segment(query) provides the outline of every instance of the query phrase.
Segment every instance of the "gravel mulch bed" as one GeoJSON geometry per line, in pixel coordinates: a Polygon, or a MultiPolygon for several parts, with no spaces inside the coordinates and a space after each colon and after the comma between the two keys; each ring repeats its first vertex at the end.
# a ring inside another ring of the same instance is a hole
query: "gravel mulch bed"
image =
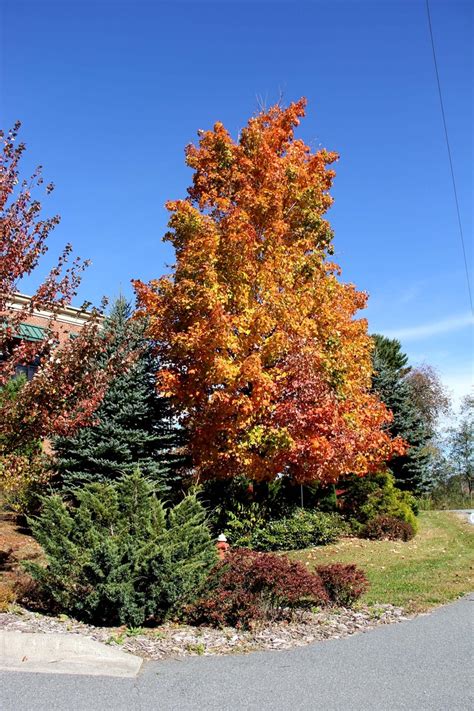
{"type": "Polygon", "coordinates": [[[208,627],[196,627],[172,624],[165,624],[152,629],[137,629],[96,627],[81,623],[65,616],[51,617],[19,608],[11,612],[0,613],[0,629],[28,632],[80,634],[118,647],[146,659],[182,658],[187,656],[216,655],[234,653],[242,653],[259,650],[285,650],[306,645],[312,642],[330,639],[336,639],[372,629],[378,626],[403,621],[409,619],[400,608],[385,604],[359,608],[355,610],[342,608],[311,612],[296,613],[291,621],[270,623],[257,627],[250,631],[240,631],[233,628],[216,629],[208,627]]]}

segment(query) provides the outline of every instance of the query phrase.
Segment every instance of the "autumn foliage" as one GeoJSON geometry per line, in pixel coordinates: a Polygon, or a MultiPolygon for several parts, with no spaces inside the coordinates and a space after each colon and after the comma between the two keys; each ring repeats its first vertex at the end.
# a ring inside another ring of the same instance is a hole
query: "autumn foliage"
{"type": "MultiPolygon", "coordinates": [[[[0,453],[3,468],[14,471],[13,461],[18,462],[18,447],[24,447],[26,443],[59,433],[68,433],[89,420],[102,398],[111,368],[99,367],[95,356],[106,345],[100,335],[100,318],[98,313],[91,315],[90,321],[76,338],[58,346],[60,329],[57,318],[59,310],[70,303],[77,291],[82,272],[87,263],[77,259],[70,262],[72,248],[67,244],[56,264],[24,307],[18,310],[12,310],[12,302],[22,279],[33,272],[48,248],[47,241],[51,232],[59,222],[59,217],[41,218],[41,204],[35,195],[44,183],[39,167],[29,180],[20,179],[20,162],[26,146],[18,140],[19,123],[6,134],[0,132],[1,147],[0,160],[0,390],[14,374],[16,365],[31,363],[39,358],[40,368],[32,381],[25,384],[15,398],[4,397],[0,401],[0,453]],[[39,309],[51,314],[42,340],[28,341],[17,338],[20,323],[28,320],[29,314],[39,309]]],[[[54,186],[48,185],[45,192],[50,193],[54,186]]]]}
{"type": "Polygon", "coordinates": [[[334,482],[349,471],[361,475],[373,471],[403,445],[390,439],[384,429],[391,415],[370,391],[372,346],[365,319],[356,318],[357,311],[365,306],[367,296],[339,280],[339,267],[331,262],[333,232],[324,215],[333,202],[329,193],[335,173],[330,167],[339,156],[323,149],[314,152],[293,134],[305,112],[305,99],[284,108],[276,106],[251,118],[235,142],[220,122],[210,131],[199,131],[199,143],[186,148],[186,163],[195,171],[187,199],[167,203],[170,216],[167,238],[177,251],[173,274],[147,283],[135,282],[139,308],[149,319],[149,336],[155,340],[163,365],[158,377],[158,389],[171,396],[184,417],[190,436],[190,450],[198,478],[225,477],[242,474],[257,480],[270,480],[283,471],[297,482],[334,482]]]}
{"type": "Polygon", "coordinates": [[[238,628],[248,628],[258,621],[286,619],[291,615],[291,610],[329,604],[330,599],[320,576],[307,570],[303,564],[283,556],[237,548],[232,550],[211,571],[202,595],[193,603],[184,607],[183,616],[187,622],[197,625],[209,624],[213,626],[234,626],[238,628]]]}

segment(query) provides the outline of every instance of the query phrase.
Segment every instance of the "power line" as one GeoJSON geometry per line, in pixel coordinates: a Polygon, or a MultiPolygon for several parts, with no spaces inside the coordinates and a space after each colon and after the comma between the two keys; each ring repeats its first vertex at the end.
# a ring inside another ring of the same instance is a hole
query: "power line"
{"type": "Polygon", "coordinates": [[[457,214],[460,237],[464,262],[471,312],[474,313],[469,271],[468,267],[464,236],[461,218],[456,184],[448,132],[440,81],[434,40],[432,26],[429,4],[429,0],[426,0],[426,7],[433,57],[438,90],[446,144],[449,160],[451,176],[457,214]]]}

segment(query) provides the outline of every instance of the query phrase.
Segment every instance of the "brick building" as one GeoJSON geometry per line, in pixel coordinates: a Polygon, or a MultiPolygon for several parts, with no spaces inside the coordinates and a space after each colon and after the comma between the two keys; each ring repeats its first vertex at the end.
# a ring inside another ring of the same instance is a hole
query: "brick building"
{"type": "MultiPolygon", "coordinates": [[[[51,312],[41,309],[30,312],[29,307],[30,297],[24,294],[17,293],[8,305],[9,311],[22,313],[22,319],[14,337],[20,340],[37,341],[43,340],[52,316],[51,312]]],[[[90,317],[90,313],[84,310],[70,306],[65,306],[58,311],[54,318],[55,328],[58,334],[60,342],[72,337],[79,332],[90,317]]],[[[30,380],[38,366],[38,361],[27,366],[23,365],[16,367],[17,373],[24,373],[30,380]]]]}

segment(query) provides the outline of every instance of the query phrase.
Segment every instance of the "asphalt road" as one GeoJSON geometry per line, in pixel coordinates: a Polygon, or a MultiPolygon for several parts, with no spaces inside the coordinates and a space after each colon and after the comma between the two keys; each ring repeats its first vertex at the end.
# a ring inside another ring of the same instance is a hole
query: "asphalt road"
{"type": "Polygon", "coordinates": [[[11,672],[0,674],[0,711],[123,711],[147,710],[168,711],[232,711],[241,710],[340,711],[393,711],[401,709],[412,711],[466,711],[473,708],[472,683],[474,595],[410,621],[383,627],[345,639],[322,642],[290,651],[219,657],[197,657],[186,660],[147,663],[137,679],[124,679],[11,672]]]}

